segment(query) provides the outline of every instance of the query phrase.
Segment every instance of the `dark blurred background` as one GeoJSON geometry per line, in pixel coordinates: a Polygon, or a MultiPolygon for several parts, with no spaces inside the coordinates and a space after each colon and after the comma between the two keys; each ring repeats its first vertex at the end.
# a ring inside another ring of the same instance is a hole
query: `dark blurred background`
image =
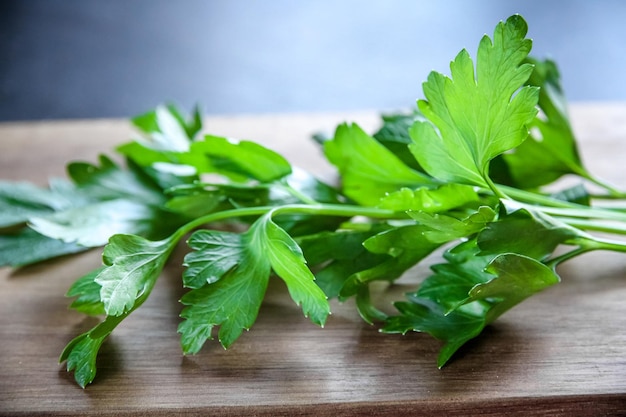
{"type": "Polygon", "coordinates": [[[574,1],[526,0],[514,1],[492,0],[387,0],[383,1],[331,0],[228,0],[0,0],[0,121],[70,118],[127,117],[145,111],[164,101],[174,101],[187,110],[198,102],[206,112],[218,114],[354,110],[371,109],[386,110],[410,108],[421,95],[421,84],[432,68],[447,74],[449,61],[465,46],[474,57],[477,45],[483,33],[491,34],[498,21],[520,12],[530,24],[529,36],[534,39],[534,56],[554,58],[560,65],[565,90],[570,101],[626,100],[626,22],[626,2],[618,0],[574,1]]]}

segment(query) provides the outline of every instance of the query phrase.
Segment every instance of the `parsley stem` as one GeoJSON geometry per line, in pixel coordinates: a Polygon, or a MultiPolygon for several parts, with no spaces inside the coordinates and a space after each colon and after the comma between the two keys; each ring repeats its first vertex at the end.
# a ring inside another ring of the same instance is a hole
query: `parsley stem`
{"type": "Polygon", "coordinates": [[[280,182],[284,189],[288,192],[293,196],[297,198],[304,203],[313,205],[315,204],[319,204],[318,202],[290,185],[287,180],[284,180],[280,182]]]}
{"type": "Polygon", "coordinates": [[[391,210],[372,207],[352,205],[342,204],[333,204],[319,203],[314,205],[306,204],[293,204],[274,208],[274,213],[277,214],[287,212],[284,214],[305,214],[352,217],[361,216],[380,219],[390,219],[407,218],[407,215],[402,212],[398,212],[391,210]]]}
{"type": "Polygon", "coordinates": [[[580,246],[570,251],[553,258],[546,262],[546,266],[552,268],[556,268],[556,266],[566,261],[577,257],[593,249],[589,248],[580,246]]]}
{"type": "Polygon", "coordinates": [[[576,227],[582,230],[602,232],[612,233],[615,234],[626,235],[626,225],[618,223],[606,223],[605,221],[597,220],[592,220],[577,218],[563,217],[559,217],[560,220],[566,223],[571,226],[576,227]]]}
{"type": "Polygon", "coordinates": [[[503,189],[509,196],[521,202],[536,204],[549,207],[574,208],[587,207],[574,203],[557,199],[549,196],[524,190],[502,185],[497,186],[503,189]]]}
{"type": "Polygon", "coordinates": [[[587,246],[589,250],[607,250],[617,252],[626,252],[626,242],[621,242],[599,237],[595,237],[592,239],[587,241],[587,246]]]}
{"type": "Polygon", "coordinates": [[[561,263],[579,256],[585,253],[597,250],[605,250],[617,252],[626,252],[626,242],[622,242],[596,237],[589,237],[587,238],[579,239],[576,243],[580,244],[577,248],[553,258],[546,262],[546,265],[553,268],[561,263]]]}
{"type": "Polygon", "coordinates": [[[484,178],[487,184],[496,197],[500,199],[504,199],[508,200],[511,198],[502,190],[501,186],[495,184],[491,179],[489,175],[484,175],[484,178]]]}
{"type": "Polygon", "coordinates": [[[609,183],[587,172],[582,173],[578,174],[592,183],[597,185],[602,188],[608,192],[610,197],[617,198],[626,198],[626,193],[621,191],[609,183]]]}
{"type": "Polygon", "coordinates": [[[614,210],[604,208],[587,206],[567,201],[560,200],[547,196],[504,186],[500,186],[508,192],[506,193],[518,201],[511,201],[511,204],[518,204],[520,208],[525,206],[552,215],[562,217],[582,218],[595,219],[612,220],[626,222],[626,213],[614,210]]]}
{"type": "Polygon", "coordinates": [[[272,206],[257,206],[259,207],[239,208],[211,213],[197,218],[183,225],[172,234],[173,240],[180,240],[184,235],[201,226],[207,224],[231,218],[251,216],[258,216],[264,214],[273,208],[272,206]]]}
{"type": "Polygon", "coordinates": [[[406,213],[372,207],[342,204],[333,204],[318,203],[314,204],[293,204],[282,206],[263,206],[239,208],[212,213],[197,218],[189,222],[182,226],[172,234],[171,238],[178,242],[184,235],[203,225],[232,218],[240,217],[259,216],[273,210],[273,215],[280,214],[307,214],[331,216],[339,216],[352,217],[361,216],[380,219],[393,219],[406,218],[406,213]]]}
{"type": "Polygon", "coordinates": [[[626,213],[606,209],[583,206],[575,206],[570,208],[550,207],[542,207],[532,206],[532,208],[540,210],[544,213],[560,217],[580,218],[587,219],[597,219],[618,221],[622,222],[626,222],[626,213]]]}

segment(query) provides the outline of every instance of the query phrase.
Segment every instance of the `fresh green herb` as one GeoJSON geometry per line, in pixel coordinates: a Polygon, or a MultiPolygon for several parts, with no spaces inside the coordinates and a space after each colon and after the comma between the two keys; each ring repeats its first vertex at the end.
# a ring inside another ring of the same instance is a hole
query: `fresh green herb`
{"type": "Polygon", "coordinates": [[[180,333],[183,354],[194,354],[216,334],[223,347],[230,347],[246,329],[253,327],[270,279],[283,279],[292,300],[313,323],[322,326],[330,315],[329,298],[354,299],[361,317],[387,333],[425,332],[444,342],[437,364],[442,367],[459,348],[512,307],[561,280],[554,269],[563,262],[594,249],[626,252],[626,242],[593,235],[594,230],[615,235],[626,235],[626,211],[592,205],[599,198],[625,199],[626,194],[594,177],[583,167],[568,116],[555,62],[530,58],[531,41],[526,38],[527,24],[518,14],[498,24],[493,35],[480,40],[475,65],[467,51],[461,51],[451,64],[451,77],[433,71],[424,85],[424,97],[411,113],[383,116],[381,130],[370,135],[355,124],[340,124],[332,138],[315,137],[342,178],[339,187],[330,186],[295,168],[279,154],[256,143],[202,134],[202,118],[197,108],[188,119],[173,106],[163,106],[132,120],[143,136],[116,149],[128,162],[122,167],[103,155],[98,164],[74,163],[68,166],[70,181],[54,181],[46,189],[23,183],[0,182],[0,265],[19,266],[104,245],[103,266],[78,279],[66,294],[74,299],[70,307],[85,314],[105,316],[99,325],[70,341],[60,357],[82,388],[95,379],[98,350],[110,333],[148,298],[173,250],[188,235],[182,285],[189,290],[182,298],[180,333]],[[370,288],[376,281],[393,282],[437,249],[444,250],[442,259],[405,299],[395,302],[396,313],[383,312],[370,288]],[[567,173],[601,190],[592,195],[581,185],[554,192],[554,182],[567,173]]]}

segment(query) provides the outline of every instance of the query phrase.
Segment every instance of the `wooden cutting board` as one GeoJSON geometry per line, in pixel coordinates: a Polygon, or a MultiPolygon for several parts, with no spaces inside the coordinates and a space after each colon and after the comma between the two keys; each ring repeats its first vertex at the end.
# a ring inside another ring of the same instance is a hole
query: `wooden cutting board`
{"type": "MultiPolygon", "coordinates": [[[[100,264],[100,249],[18,270],[0,269],[0,415],[237,415],[389,415],[573,415],[626,414],[626,256],[609,253],[587,254],[560,269],[563,282],[516,307],[461,350],[445,368],[438,370],[435,362],[440,343],[425,334],[385,335],[360,320],[352,303],[332,304],[333,314],[323,330],[311,324],[291,301],[281,283],[273,282],[256,324],[227,351],[211,340],[197,356],[182,356],[176,331],[182,291],[180,262],[170,263],[148,301],[119,326],[100,351],[96,381],[86,389],[79,388],[57,359],[68,340],[93,326],[96,321],[69,310],[65,291],[76,278],[100,264]]],[[[0,124],[0,179],[33,181],[43,185],[49,176],[63,176],[66,162],[79,159],[93,161],[99,152],[107,152],[134,135],[126,120],[90,120],[0,124]]],[[[350,114],[299,114],[217,117],[207,118],[206,128],[211,133],[244,139],[253,139],[282,153],[293,163],[332,181],[333,172],[309,137],[318,130],[330,132],[339,121],[357,121],[368,131],[378,126],[375,113],[350,114]]],[[[626,104],[580,104],[572,106],[572,118],[588,168],[626,189],[626,104]]],[[[391,300],[412,287],[403,283],[375,294],[383,300],[391,300]]],[[[426,267],[411,272],[415,280],[427,273],[426,267]]]]}

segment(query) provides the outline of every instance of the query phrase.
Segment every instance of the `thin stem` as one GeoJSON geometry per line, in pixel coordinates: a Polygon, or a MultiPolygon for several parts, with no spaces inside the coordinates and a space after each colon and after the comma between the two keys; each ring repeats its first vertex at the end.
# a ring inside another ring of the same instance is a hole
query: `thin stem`
{"type": "Polygon", "coordinates": [[[606,190],[612,198],[626,198],[626,192],[621,191],[609,183],[587,172],[578,174],[582,177],[593,183],[606,190]]]}
{"type": "Polygon", "coordinates": [[[568,252],[553,258],[545,264],[550,267],[555,267],[561,263],[579,256],[585,253],[597,250],[605,250],[617,252],[626,252],[626,242],[622,242],[590,236],[588,237],[579,239],[575,242],[570,243],[578,243],[578,247],[568,252]]]}
{"type": "Polygon", "coordinates": [[[618,211],[605,208],[593,207],[556,199],[546,196],[522,190],[502,186],[512,198],[516,200],[509,200],[511,204],[520,206],[518,208],[527,208],[530,210],[538,210],[544,213],[556,216],[563,217],[581,218],[611,220],[626,222],[626,212],[618,211]]]}
{"type": "Polygon", "coordinates": [[[552,197],[515,188],[502,185],[497,186],[503,189],[511,197],[521,202],[539,205],[549,207],[572,208],[588,207],[582,205],[566,201],[556,199],[552,197]]]}
{"type": "Polygon", "coordinates": [[[597,208],[584,206],[580,206],[568,208],[537,206],[529,206],[529,208],[542,211],[547,214],[560,217],[580,218],[585,219],[597,219],[618,221],[622,222],[626,222],[626,213],[615,211],[608,209],[597,208]]]}
{"type": "Polygon", "coordinates": [[[626,252],[626,242],[622,242],[598,237],[594,237],[590,240],[586,240],[585,247],[589,250],[605,250],[617,252],[626,252]]]}
{"type": "Polygon", "coordinates": [[[258,206],[260,207],[243,208],[231,209],[205,215],[197,218],[189,222],[182,226],[173,233],[172,237],[174,240],[178,240],[194,229],[206,224],[236,217],[257,216],[261,215],[274,208],[271,206],[258,206]]]}
{"type": "Polygon", "coordinates": [[[317,201],[311,198],[310,197],[291,186],[287,181],[282,181],[281,184],[285,189],[288,192],[293,196],[297,198],[302,201],[302,202],[307,204],[314,205],[319,204],[317,201]]]}
{"type": "Polygon", "coordinates": [[[549,268],[554,268],[561,263],[574,258],[583,254],[591,250],[591,249],[587,248],[579,247],[568,252],[553,258],[546,262],[546,266],[551,267],[549,268]]]}
{"type": "Polygon", "coordinates": [[[559,221],[560,220],[569,225],[578,228],[582,230],[591,231],[603,232],[622,235],[626,235],[626,225],[613,223],[607,223],[602,221],[577,218],[559,217],[559,221]]]}
{"type": "Polygon", "coordinates": [[[507,194],[503,192],[501,186],[496,185],[491,179],[488,174],[483,176],[487,184],[496,197],[500,199],[510,200],[510,198],[507,194]]]}
{"type": "Polygon", "coordinates": [[[275,214],[310,214],[332,216],[340,216],[351,217],[362,216],[371,218],[386,219],[391,219],[406,218],[406,214],[389,210],[372,207],[368,207],[352,205],[315,203],[317,204],[293,204],[282,206],[264,206],[226,210],[199,217],[180,227],[171,237],[175,240],[179,240],[186,234],[194,229],[203,225],[227,219],[239,217],[259,216],[273,210],[275,214]]]}

